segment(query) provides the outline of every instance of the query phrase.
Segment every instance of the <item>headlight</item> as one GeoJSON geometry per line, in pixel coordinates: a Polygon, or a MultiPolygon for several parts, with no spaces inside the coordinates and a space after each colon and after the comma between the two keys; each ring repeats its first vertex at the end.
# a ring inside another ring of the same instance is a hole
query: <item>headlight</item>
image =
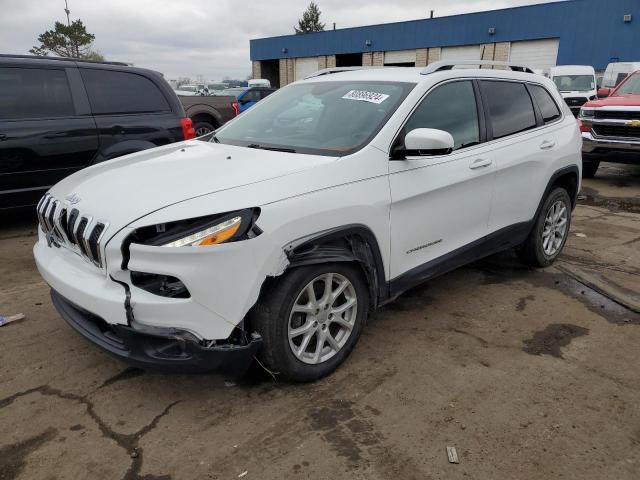
{"type": "Polygon", "coordinates": [[[233,237],[241,227],[242,221],[241,216],[237,216],[218,224],[188,235],[184,237],[167,243],[162,245],[164,247],[203,246],[212,245],[222,243],[233,237]]]}
{"type": "Polygon", "coordinates": [[[593,109],[589,109],[581,108],[580,112],[580,116],[584,118],[593,118],[595,115],[595,110],[593,109]]]}
{"type": "Polygon", "coordinates": [[[129,239],[129,243],[135,243],[154,246],[167,247],[196,247],[213,245],[252,238],[263,232],[254,224],[260,213],[260,208],[249,209],[204,217],[200,217],[148,226],[136,229],[129,239]]]}

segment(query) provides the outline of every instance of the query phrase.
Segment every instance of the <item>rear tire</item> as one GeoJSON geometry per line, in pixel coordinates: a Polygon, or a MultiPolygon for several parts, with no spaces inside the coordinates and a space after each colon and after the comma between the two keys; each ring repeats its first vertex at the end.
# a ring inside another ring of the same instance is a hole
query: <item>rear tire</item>
{"type": "Polygon", "coordinates": [[[204,135],[208,134],[214,131],[216,129],[215,128],[211,123],[203,121],[196,121],[194,124],[194,129],[196,133],[196,137],[200,137],[204,135]]]}
{"type": "Polygon", "coordinates": [[[572,204],[568,193],[564,188],[556,187],[548,195],[529,235],[523,244],[516,251],[519,258],[524,264],[534,267],[546,267],[552,264],[560,254],[566,242],[569,233],[571,220],[572,204]]]}
{"type": "Polygon", "coordinates": [[[600,162],[598,161],[586,161],[586,163],[583,159],[583,163],[582,176],[584,178],[594,178],[599,167],[600,162]]]}
{"type": "Polygon", "coordinates": [[[314,381],[331,373],[343,363],[357,342],[368,314],[369,306],[369,291],[362,272],[357,264],[343,263],[330,263],[296,268],[287,273],[266,290],[251,316],[252,329],[261,334],[264,341],[258,358],[272,371],[288,381],[299,382],[314,381]]]}

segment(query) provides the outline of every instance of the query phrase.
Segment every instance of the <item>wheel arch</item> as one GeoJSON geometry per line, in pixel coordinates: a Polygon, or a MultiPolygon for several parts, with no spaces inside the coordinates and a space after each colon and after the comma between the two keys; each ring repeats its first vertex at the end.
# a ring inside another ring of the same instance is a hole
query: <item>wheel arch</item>
{"type": "Polygon", "coordinates": [[[561,187],[567,190],[572,203],[572,207],[575,208],[577,201],[578,191],[580,183],[579,179],[580,175],[578,167],[574,165],[557,171],[551,178],[544,197],[546,197],[554,187],[561,187]]]}
{"type": "Polygon", "coordinates": [[[533,218],[534,222],[541,210],[545,200],[554,187],[561,187],[566,189],[572,202],[572,209],[576,206],[580,182],[580,172],[577,165],[569,165],[554,172],[549,179],[542,196],[541,197],[537,209],[533,218]]]}
{"type": "Polygon", "coordinates": [[[194,124],[200,121],[210,123],[214,128],[218,128],[220,125],[219,119],[209,112],[199,112],[194,115],[190,117],[194,124]]]}
{"type": "Polygon", "coordinates": [[[388,298],[388,285],[385,278],[385,272],[383,260],[378,241],[371,229],[364,225],[354,224],[334,228],[312,234],[291,242],[284,247],[284,253],[289,263],[280,275],[266,278],[263,284],[259,296],[260,300],[277,282],[279,278],[290,270],[304,266],[336,262],[350,262],[357,263],[360,267],[369,287],[370,305],[373,310],[388,298]]]}

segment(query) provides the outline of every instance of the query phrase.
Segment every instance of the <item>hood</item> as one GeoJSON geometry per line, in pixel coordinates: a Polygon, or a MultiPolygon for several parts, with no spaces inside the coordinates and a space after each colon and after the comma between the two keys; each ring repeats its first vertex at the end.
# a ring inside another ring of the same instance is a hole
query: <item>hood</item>
{"type": "Polygon", "coordinates": [[[609,97],[595,100],[587,102],[583,107],[593,107],[597,108],[599,107],[622,106],[631,106],[636,107],[640,106],[640,95],[622,95],[618,96],[614,95],[609,97]]]}
{"type": "Polygon", "coordinates": [[[257,183],[309,169],[335,161],[333,157],[307,155],[277,152],[211,143],[194,140],[136,153],[90,167],[68,177],[53,187],[49,193],[61,200],[73,195],[80,200],[73,206],[84,214],[108,221],[112,224],[123,226],[140,217],[170,205],[203,195],[257,183]]]}

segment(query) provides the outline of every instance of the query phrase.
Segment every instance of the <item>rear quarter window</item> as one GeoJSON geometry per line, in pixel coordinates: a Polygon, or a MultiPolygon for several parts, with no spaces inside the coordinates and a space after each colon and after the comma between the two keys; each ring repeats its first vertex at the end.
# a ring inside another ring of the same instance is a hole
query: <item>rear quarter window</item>
{"type": "Polygon", "coordinates": [[[537,126],[533,104],[526,87],[523,83],[504,81],[481,81],[482,91],[489,110],[489,117],[493,131],[493,138],[497,139],[528,130],[537,126]]]}
{"type": "Polygon", "coordinates": [[[103,114],[148,113],[171,112],[169,103],[155,83],[143,76],[134,73],[94,69],[81,69],[83,78],[93,113],[98,115],[103,114]]]}
{"type": "Polygon", "coordinates": [[[555,102],[547,90],[540,86],[534,85],[529,85],[531,93],[537,104],[545,123],[550,123],[560,118],[561,114],[560,110],[555,102]]]}
{"type": "Polygon", "coordinates": [[[76,115],[65,71],[61,69],[0,67],[0,119],[24,119],[64,117],[76,115]]]}

